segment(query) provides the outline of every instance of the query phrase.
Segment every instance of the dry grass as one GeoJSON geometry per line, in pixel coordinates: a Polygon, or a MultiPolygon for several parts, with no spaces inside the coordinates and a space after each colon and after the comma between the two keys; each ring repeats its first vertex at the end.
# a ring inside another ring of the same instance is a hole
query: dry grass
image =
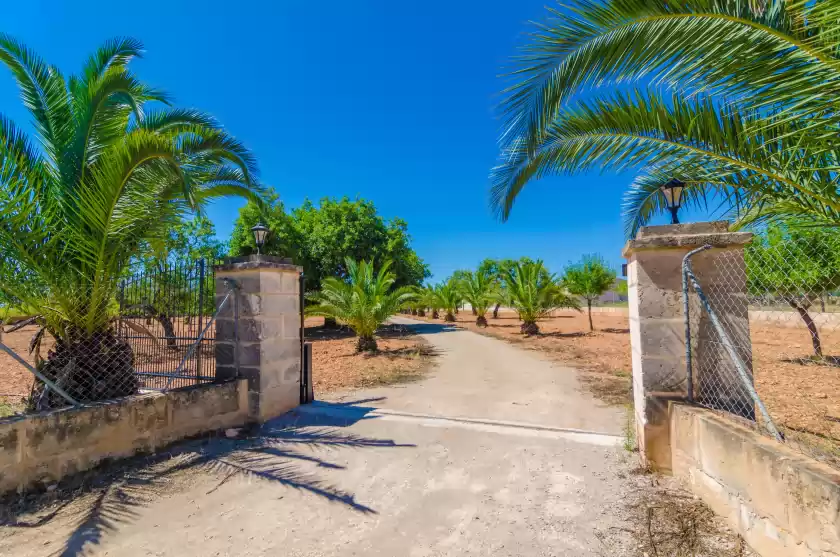
{"type": "Polygon", "coordinates": [[[637,467],[622,475],[630,488],[624,498],[622,513],[626,526],[600,529],[596,524],[595,532],[602,545],[600,553],[604,557],[622,555],[637,557],[756,557],[741,537],[735,532],[701,500],[682,487],[676,478],[654,474],[649,470],[637,467]]]}
{"type": "Polygon", "coordinates": [[[653,557],[746,557],[753,554],[740,536],[732,532],[723,522],[705,503],[683,490],[654,489],[642,492],[635,501],[628,506],[632,532],[638,543],[638,554],[653,557]]]}

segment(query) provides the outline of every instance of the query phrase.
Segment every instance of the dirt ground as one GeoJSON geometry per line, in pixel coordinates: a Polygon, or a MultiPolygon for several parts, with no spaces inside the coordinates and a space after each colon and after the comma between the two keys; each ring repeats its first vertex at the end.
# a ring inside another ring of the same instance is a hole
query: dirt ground
{"type": "MultiPolygon", "coordinates": [[[[750,324],[756,386],[772,417],[786,432],[789,438],[795,437],[808,446],[840,455],[840,367],[808,360],[811,350],[811,338],[807,329],[774,322],[753,320],[750,324]]],[[[497,320],[488,315],[489,327],[478,328],[470,311],[461,311],[457,316],[457,325],[487,335],[513,342],[544,353],[559,362],[582,370],[580,378],[586,387],[602,400],[612,404],[628,404],[632,403],[631,384],[631,359],[628,318],[624,313],[593,313],[593,320],[596,331],[590,334],[586,314],[573,311],[557,311],[552,317],[539,321],[541,335],[527,338],[519,332],[520,322],[514,312],[502,310],[497,320]]],[[[840,358],[840,330],[825,325],[820,332],[827,361],[833,362],[840,358]]]]}
{"type": "Polygon", "coordinates": [[[316,395],[342,390],[386,385],[419,379],[428,365],[433,354],[430,348],[408,328],[396,325],[384,326],[377,334],[379,352],[375,354],[356,353],[356,336],[348,328],[324,329],[323,318],[308,318],[305,323],[305,337],[313,346],[313,384],[316,395]]]}
{"type": "MultiPolygon", "coordinates": [[[[383,328],[378,335],[380,352],[376,355],[355,353],[356,338],[349,329],[323,329],[323,318],[311,318],[306,320],[305,338],[313,344],[313,378],[316,393],[324,393],[336,390],[381,385],[412,380],[421,376],[432,355],[420,338],[404,327],[390,326],[383,328]]],[[[140,371],[151,373],[165,373],[176,369],[192,341],[178,339],[176,349],[167,349],[163,332],[156,322],[148,323],[143,320],[141,324],[162,340],[154,347],[149,339],[137,339],[132,341],[135,346],[136,365],[140,371]]],[[[21,410],[23,399],[29,394],[33,379],[31,373],[5,353],[0,352],[0,416],[21,410]]],[[[1,341],[31,364],[35,361],[28,348],[37,327],[33,325],[4,335],[1,341]]],[[[215,364],[212,344],[206,344],[201,351],[201,376],[213,376],[215,364]]],[[[198,332],[196,324],[175,320],[176,336],[196,338],[198,332]]],[[[48,335],[43,342],[41,353],[45,358],[54,343],[48,335]]],[[[147,377],[146,387],[163,387],[161,378],[147,377]]],[[[196,358],[192,356],[185,367],[185,373],[194,374],[196,367],[196,358]]],[[[208,331],[211,339],[214,331],[208,331]]]]}

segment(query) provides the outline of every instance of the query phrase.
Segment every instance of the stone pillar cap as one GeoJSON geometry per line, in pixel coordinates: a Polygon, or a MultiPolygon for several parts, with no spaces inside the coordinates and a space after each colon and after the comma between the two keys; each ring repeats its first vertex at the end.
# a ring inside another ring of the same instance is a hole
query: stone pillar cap
{"type": "Polygon", "coordinates": [[[253,255],[237,257],[230,257],[224,258],[223,263],[216,265],[215,268],[218,271],[239,271],[244,270],[275,269],[280,270],[302,272],[304,268],[294,265],[292,259],[260,254],[261,255],[253,255]]]}
{"type": "Polygon", "coordinates": [[[719,248],[747,244],[753,239],[753,232],[729,232],[729,221],[715,221],[672,225],[648,226],[640,228],[635,239],[628,241],[622,252],[623,257],[628,258],[634,253],[641,250],[684,249],[709,245],[719,248]]]}

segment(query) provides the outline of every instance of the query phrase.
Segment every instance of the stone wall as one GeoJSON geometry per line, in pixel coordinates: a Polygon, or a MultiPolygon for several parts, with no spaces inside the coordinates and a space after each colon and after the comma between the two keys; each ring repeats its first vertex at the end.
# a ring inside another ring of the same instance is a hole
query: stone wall
{"type": "Polygon", "coordinates": [[[717,513],[726,519],[762,557],[840,557],[840,473],[734,422],[707,410],[672,402],[669,409],[671,436],[671,467],[674,475],[680,478],[717,513]]]}
{"type": "Polygon", "coordinates": [[[245,379],[218,384],[198,386],[161,393],[145,394],[118,400],[23,416],[0,419],[0,493],[56,481],[71,474],[92,468],[105,459],[127,457],[140,453],[152,452],[178,440],[221,429],[244,425],[248,420],[247,385],[245,379]]]}

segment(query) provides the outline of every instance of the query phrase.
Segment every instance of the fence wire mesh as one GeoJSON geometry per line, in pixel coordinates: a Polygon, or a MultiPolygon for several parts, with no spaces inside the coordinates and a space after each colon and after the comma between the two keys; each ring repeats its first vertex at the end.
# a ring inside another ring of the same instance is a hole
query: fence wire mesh
{"type": "Polygon", "coordinates": [[[743,253],[737,250],[719,252],[705,260],[699,253],[694,259],[703,266],[698,290],[689,282],[689,321],[692,339],[690,352],[694,401],[699,404],[737,418],[819,460],[840,468],[840,297],[840,239],[826,233],[792,233],[772,229],[759,234],[743,253]]]}
{"type": "Polygon", "coordinates": [[[93,289],[79,293],[70,303],[65,303],[61,315],[37,315],[0,327],[0,391],[4,391],[0,406],[0,414],[41,411],[97,401],[113,399],[148,391],[188,386],[214,381],[215,377],[215,281],[212,262],[201,260],[175,263],[157,261],[140,263],[119,278],[107,295],[100,295],[93,289]]]}

